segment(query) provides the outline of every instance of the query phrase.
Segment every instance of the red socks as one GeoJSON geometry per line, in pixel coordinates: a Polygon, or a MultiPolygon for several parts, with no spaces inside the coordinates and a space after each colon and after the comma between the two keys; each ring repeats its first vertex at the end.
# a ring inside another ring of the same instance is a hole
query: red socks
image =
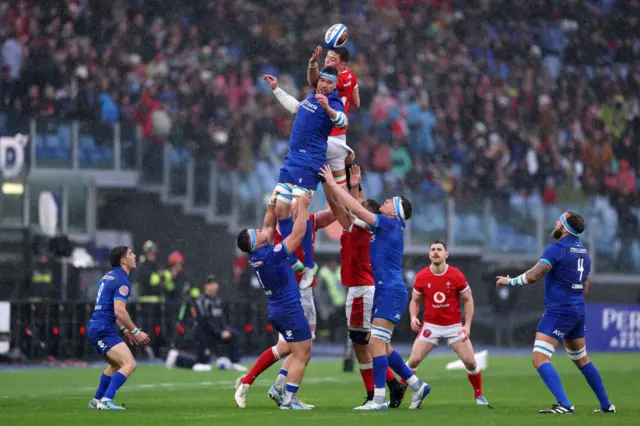
{"type": "Polygon", "coordinates": [[[478,397],[483,395],[482,386],[482,376],[481,372],[476,373],[478,374],[468,374],[468,379],[472,386],[473,386],[474,392],[474,398],[478,398],[478,397]]]}
{"type": "Polygon", "coordinates": [[[263,352],[251,369],[245,376],[240,379],[243,384],[253,384],[256,378],[281,358],[277,358],[274,354],[273,348],[269,348],[263,352]]]}

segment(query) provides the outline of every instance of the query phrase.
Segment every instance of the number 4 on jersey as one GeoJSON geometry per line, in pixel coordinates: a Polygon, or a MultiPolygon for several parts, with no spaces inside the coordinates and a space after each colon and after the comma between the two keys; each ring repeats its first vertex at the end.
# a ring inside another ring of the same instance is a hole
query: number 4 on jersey
{"type": "Polygon", "coordinates": [[[577,261],[577,270],[580,274],[579,279],[580,282],[582,282],[584,270],[584,259],[582,258],[578,258],[577,261]]]}

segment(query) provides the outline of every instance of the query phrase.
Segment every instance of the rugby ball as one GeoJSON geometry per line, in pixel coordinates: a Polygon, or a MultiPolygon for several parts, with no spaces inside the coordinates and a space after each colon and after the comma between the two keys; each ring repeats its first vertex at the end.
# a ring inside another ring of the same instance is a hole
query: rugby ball
{"type": "Polygon", "coordinates": [[[221,357],[216,360],[216,364],[219,369],[222,370],[229,370],[232,364],[229,358],[225,357],[221,357]]]}
{"type": "Polygon", "coordinates": [[[330,49],[334,48],[338,48],[344,46],[348,39],[348,31],[346,26],[342,24],[335,24],[329,28],[325,34],[325,37],[324,41],[326,46],[330,49]]]}

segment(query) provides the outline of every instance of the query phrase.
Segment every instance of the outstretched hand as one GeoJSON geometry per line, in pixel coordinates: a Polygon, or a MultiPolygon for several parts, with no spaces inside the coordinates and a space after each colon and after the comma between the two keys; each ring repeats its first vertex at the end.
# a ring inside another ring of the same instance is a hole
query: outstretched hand
{"type": "Polygon", "coordinates": [[[278,82],[277,78],[271,75],[266,74],[263,76],[263,80],[267,81],[269,85],[272,90],[276,90],[278,87],[278,82]]]}
{"type": "Polygon", "coordinates": [[[320,176],[322,176],[328,185],[336,185],[336,182],[334,178],[331,170],[329,166],[327,165],[326,165],[322,167],[320,173],[319,171],[320,176]]]}
{"type": "Polygon", "coordinates": [[[508,286],[509,285],[508,282],[510,278],[509,276],[497,276],[496,279],[497,279],[496,283],[496,287],[504,286],[508,286]]]}

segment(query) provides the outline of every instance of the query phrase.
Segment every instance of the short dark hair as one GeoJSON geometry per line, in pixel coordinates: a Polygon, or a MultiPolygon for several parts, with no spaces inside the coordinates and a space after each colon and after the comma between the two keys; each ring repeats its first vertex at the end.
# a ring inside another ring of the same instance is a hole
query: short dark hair
{"type": "Polygon", "coordinates": [[[326,66],[322,71],[322,73],[327,73],[335,76],[338,77],[338,73],[337,69],[331,66],[326,66]]]}
{"type": "Polygon", "coordinates": [[[129,250],[128,246],[118,246],[111,249],[108,256],[109,262],[112,268],[120,267],[121,260],[125,257],[129,250]]]}
{"type": "Polygon", "coordinates": [[[248,254],[251,250],[251,244],[248,229],[244,229],[239,232],[239,233],[237,237],[237,247],[242,251],[248,254]]]}
{"type": "Polygon", "coordinates": [[[444,248],[445,251],[449,251],[448,250],[447,246],[445,242],[441,240],[435,240],[431,242],[430,247],[435,244],[441,244],[444,248]]]}
{"type": "Polygon", "coordinates": [[[350,54],[349,50],[345,47],[337,47],[339,48],[335,48],[329,49],[332,51],[338,54],[340,58],[341,61],[345,62],[349,62],[350,58],[350,54]]]}
{"type": "Polygon", "coordinates": [[[585,222],[582,216],[572,211],[568,211],[566,220],[569,226],[575,231],[579,234],[583,233],[585,229],[585,222]]]}
{"type": "Polygon", "coordinates": [[[403,219],[408,220],[412,217],[412,205],[410,201],[405,197],[404,196],[400,196],[402,206],[405,218],[403,219]]]}
{"type": "Polygon", "coordinates": [[[368,199],[364,201],[362,205],[370,212],[375,214],[379,214],[381,205],[380,203],[373,199],[368,199]]]}

